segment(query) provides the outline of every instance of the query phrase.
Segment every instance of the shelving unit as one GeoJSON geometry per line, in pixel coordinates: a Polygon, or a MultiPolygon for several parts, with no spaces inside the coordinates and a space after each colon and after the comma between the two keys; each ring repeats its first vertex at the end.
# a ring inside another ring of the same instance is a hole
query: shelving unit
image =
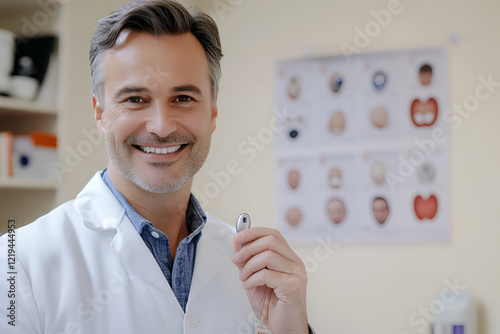
{"type": "Polygon", "coordinates": [[[53,116],[57,116],[58,112],[57,108],[54,106],[49,106],[38,104],[37,102],[31,101],[22,100],[13,98],[0,96],[0,115],[7,116],[14,116],[20,114],[24,114],[28,116],[39,115],[53,116]]]}
{"type": "MultiPolygon", "coordinates": [[[[60,114],[59,90],[58,83],[59,72],[58,51],[61,41],[59,39],[48,70],[39,95],[35,101],[30,101],[0,96],[0,131],[10,131],[15,134],[42,131],[56,134],[59,139],[58,122],[60,114]],[[46,101],[52,101],[49,105],[46,101]]],[[[34,179],[22,179],[14,177],[0,177],[0,235],[6,232],[7,223],[8,219],[15,218],[17,228],[29,223],[38,217],[50,211],[57,203],[57,197],[60,190],[60,185],[58,181],[54,181],[34,179]]],[[[18,36],[31,37],[49,35],[61,36],[61,12],[57,1],[51,2],[51,7],[42,6],[38,0],[1,0],[0,5],[0,29],[6,29],[12,31],[18,36]],[[47,21],[37,21],[33,19],[44,17],[47,21]],[[31,28],[30,35],[26,36],[27,28],[31,28]]]]}
{"type": "Polygon", "coordinates": [[[57,190],[58,185],[58,181],[40,180],[34,179],[4,178],[0,178],[0,188],[5,190],[10,189],[8,190],[19,189],[24,189],[28,190],[31,189],[36,190],[34,189],[43,190],[43,189],[50,190],[57,190]]]}

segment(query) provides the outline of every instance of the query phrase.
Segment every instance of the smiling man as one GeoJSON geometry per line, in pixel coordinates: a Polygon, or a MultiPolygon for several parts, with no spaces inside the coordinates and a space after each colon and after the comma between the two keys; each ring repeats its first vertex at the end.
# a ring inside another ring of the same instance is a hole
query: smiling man
{"type": "MultiPolygon", "coordinates": [[[[222,53],[217,27],[208,15],[197,12],[190,13],[178,2],[166,0],[143,0],[130,3],[101,20],[91,41],[90,60],[93,90],[92,100],[96,124],[105,141],[109,160],[107,168],[97,173],[75,199],[62,205],[33,223],[16,231],[16,294],[15,327],[5,320],[11,311],[2,305],[0,333],[231,333],[309,333],[306,311],[306,291],[307,277],[304,265],[279,232],[273,229],[257,227],[235,234],[232,227],[205,213],[191,191],[193,177],[202,166],[209,152],[211,136],[216,127],[218,86],[222,53]]],[[[7,263],[8,243],[5,235],[0,240],[0,263],[7,263]]],[[[1,296],[5,295],[11,285],[7,280],[0,280],[1,296]]]]}
{"type": "Polygon", "coordinates": [[[192,33],[153,35],[145,32],[125,30],[120,33],[118,41],[111,50],[106,52],[103,59],[105,73],[102,91],[92,97],[96,122],[99,130],[104,137],[110,161],[107,171],[112,184],[138,213],[152,223],[156,229],[165,233],[170,244],[170,251],[173,258],[181,240],[189,235],[185,220],[193,177],[202,166],[209,152],[211,136],[215,128],[218,107],[211,93],[208,61],[203,48],[192,33]],[[151,80],[147,80],[153,67],[161,75],[151,80]]]}

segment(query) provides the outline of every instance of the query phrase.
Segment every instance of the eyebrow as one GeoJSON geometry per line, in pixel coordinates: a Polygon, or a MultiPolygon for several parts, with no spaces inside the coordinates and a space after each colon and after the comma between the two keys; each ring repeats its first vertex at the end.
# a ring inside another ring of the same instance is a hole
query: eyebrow
{"type": "Polygon", "coordinates": [[[144,87],[134,86],[126,86],[118,90],[114,96],[115,101],[116,100],[120,99],[121,96],[131,93],[136,93],[149,92],[150,90],[144,87]]]}
{"type": "MultiPolygon", "coordinates": [[[[149,92],[151,91],[147,88],[138,86],[126,86],[118,90],[114,96],[114,100],[119,100],[121,96],[131,93],[138,93],[149,92]]],[[[186,84],[188,85],[184,85],[173,87],[171,91],[175,93],[188,92],[190,92],[199,95],[203,95],[201,89],[194,85],[186,84]]]]}
{"type": "Polygon", "coordinates": [[[202,93],[201,89],[196,86],[188,84],[187,85],[183,85],[174,87],[172,90],[172,91],[177,93],[180,92],[190,92],[198,95],[202,95],[202,93]]]}

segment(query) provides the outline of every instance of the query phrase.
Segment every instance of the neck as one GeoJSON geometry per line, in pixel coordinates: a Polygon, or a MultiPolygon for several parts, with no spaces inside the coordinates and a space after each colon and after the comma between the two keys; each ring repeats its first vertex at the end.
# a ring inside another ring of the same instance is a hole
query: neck
{"type": "Polygon", "coordinates": [[[110,163],[108,167],[108,172],[111,180],[116,189],[121,193],[132,207],[143,217],[152,223],[154,227],[167,235],[169,241],[172,258],[174,258],[178,245],[183,239],[189,235],[185,219],[190,196],[190,191],[192,183],[192,179],[176,191],[168,193],[154,193],[147,191],[130,181],[124,178],[110,163]]]}

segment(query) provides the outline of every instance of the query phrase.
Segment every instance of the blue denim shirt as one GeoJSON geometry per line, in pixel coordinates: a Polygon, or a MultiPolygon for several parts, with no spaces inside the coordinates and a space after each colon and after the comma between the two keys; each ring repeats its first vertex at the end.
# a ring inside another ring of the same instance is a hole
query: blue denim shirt
{"type": "Polygon", "coordinates": [[[190,289],[194,267],[196,246],[198,241],[201,236],[201,231],[206,222],[207,217],[196,198],[191,193],[186,214],[186,223],[190,234],[179,243],[174,260],[171,256],[168,237],[161,231],[155,228],[152,223],[141,216],[127,201],[124,197],[114,186],[111,181],[106,168],[102,174],[102,178],[124,209],[127,216],[130,220],[155,258],[160,268],[169,284],[181,307],[185,311],[190,289]]]}

